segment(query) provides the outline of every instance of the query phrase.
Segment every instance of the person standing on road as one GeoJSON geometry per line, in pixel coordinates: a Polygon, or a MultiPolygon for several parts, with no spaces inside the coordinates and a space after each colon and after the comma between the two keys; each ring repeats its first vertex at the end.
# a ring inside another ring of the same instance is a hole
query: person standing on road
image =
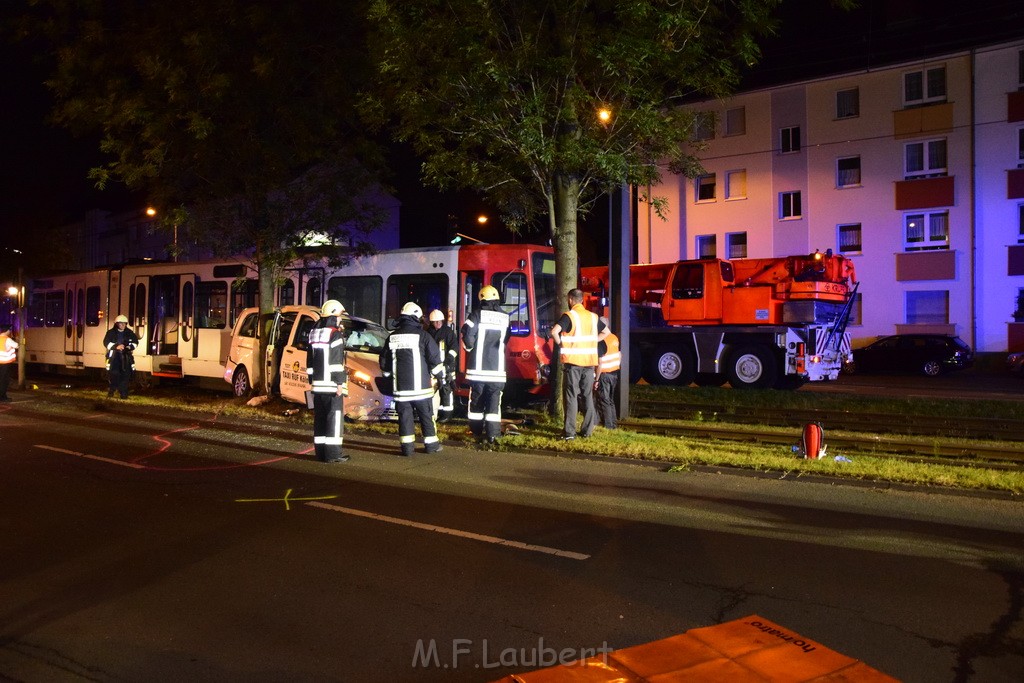
{"type": "Polygon", "coordinates": [[[341,463],[351,458],[343,452],[344,412],[344,397],[348,395],[345,343],[345,334],[340,317],[346,312],[344,307],[338,300],[325,301],[321,308],[321,317],[309,331],[306,370],[311,387],[314,416],[314,449],[317,460],[327,463],[341,463]]]}
{"type": "Polygon", "coordinates": [[[584,438],[591,436],[596,425],[597,419],[593,398],[596,369],[599,363],[597,344],[610,333],[596,314],[589,311],[581,305],[585,297],[579,288],[568,291],[567,297],[569,309],[552,328],[551,335],[554,341],[560,348],[560,358],[563,365],[563,388],[564,430],[562,440],[567,441],[576,439],[577,428],[578,398],[583,400],[583,420],[580,430],[584,438]]]}
{"type": "Polygon", "coordinates": [[[470,384],[470,395],[467,415],[471,431],[479,442],[496,443],[501,433],[501,399],[506,380],[505,361],[505,348],[510,336],[509,315],[500,309],[500,294],[496,288],[490,285],[482,287],[478,295],[481,304],[467,318],[461,330],[462,344],[467,353],[466,377],[470,384]]]}
{"type": "Polygon", "coordinates": [[[402,455],[407,457],[413,455],[415,442],[415,422],[419,422],[426,453],[439,452],[441,448],[433,418],[433,376],[439,382],[443,380],[445,370],[438,347],[431,336],[422,328],[421,320],[423,315],[421,307],[413,302],[407,302],[402,308],[397,327],[385,341],[380,360],[383,377],[392,377],[394,399],[399,421],[399,432],[402,455]]]}
{"type": "Polygon", "coordinates": [[[429,315],[430,328],[429,333],[437,345],[444,365],[445,372],[439,387],[439,404],[437,422],[444,423],[452,418],[454,411],[454,393],[456,373],[459,355],[458,342],[458,336],[455,330],[446,323],[445,316],[441,310],[435,309],[429,315]]]}
{"type": "Polygon", "coordinates": [[[106,367],[108,374],[108,398],[113,397],[115,390],[119,393],[121,399],[127,399],[129,394],[129,385],[135,368],[133,352],[138,345],[139,341],[137,336],[128,326],[128,318],[123,315],[117,315],[114,326],[108,330],[103,341],[106,351],[106,367]]]}
{"type": "MultiPolygon", "coordinates": [[[[606,337],[598,342],[598,351],[599,363],[597,367],[597,378],[596,385],[600,418],[604,427],[608,429],[617,429],[617,412],[615,398],[619,383],[621,355],[618,337],[609,331],[606,337]]],[[[607,327],[607,319],[601,317],[600,322],[607,327]]]]}
{"type": "Polygon", "coordinates": [[[0,402],[10,402],[11,400],[7,393],[10,381],[10,371],[17,358],[18,343],[11,336],[11,325],[5,325],[0,326],[0,402]]]}

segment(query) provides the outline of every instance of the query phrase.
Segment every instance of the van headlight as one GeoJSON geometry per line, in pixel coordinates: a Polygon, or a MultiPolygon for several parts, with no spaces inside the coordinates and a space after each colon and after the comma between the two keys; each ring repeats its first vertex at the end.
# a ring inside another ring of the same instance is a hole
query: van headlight
{"type": "Polygon", "coordinates": [[[349,373],[349,382],[353,383],[365,390],[372,391],[373,387],[372,377],[363,371],[357,370],[349,373]]]}

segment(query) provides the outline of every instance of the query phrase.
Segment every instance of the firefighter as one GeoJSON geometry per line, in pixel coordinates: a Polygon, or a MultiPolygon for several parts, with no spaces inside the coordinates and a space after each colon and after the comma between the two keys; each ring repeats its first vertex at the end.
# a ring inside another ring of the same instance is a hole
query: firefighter
{"type": "Polygon", "coordinates": [[[500,295],[494,286],[484,286],[479,293],[480,306],[468,316],[461,330],[462,346],[468,354],[466,364],[466,377],[470,384],[470,396],[467,416],[470,428],[476,439],[494,445],[501,433],[501,396],[506,382],[505,361],[505,348],[510,335],[509,315],[500,309],[500,295]]]}
{"type": "Polygon", "coordinates": [[[10,370],[17,359],[17,350],[19,346],[17,342],[11,337],[11,325],[0,325],[0,401],[5,402],[10,402],[11,400],[7,393],[10,380],[10,370]]]}
{"type": "MultiPolygon", "coordinates": [[[[615,396],[618,388],[620,372],[621,355],[618,337],[609,331],[606,337],[598,342],[598,351],[599,363],[597,367],[597,380],[595,386],[597,390],[598,410],[602,424],[608,429],[617,429],[617,413],[615,396]]],[[[607,319],[601,317],[600,322],[607,327],[607,319]]]]}
{"type": "Polygon", "coordinates": [[[112,397],[117,390],[121,399],[128,399],[129,385],[135,368],[133,353],[139,342],[137,335],[128,326],[128,318],[124,315],[117,315],[114,326],[108,330],[104,338],[103,343],[106,349],[106,368],[108,372],[108,398],[112,397]]]}
{"type": "Polygon", "coordinates": [[[339,301],[331,299],[322,304],[320,318],[310,330],[306,362],[306,370],[311,388],[314,413],[314,449],[317,460],[327,463],[344,463],[351,457],[343,453],[344,411],[344,397],[348,395],[345,343],[345,334],[340,316],[347,311],[339,301]]]}
{"type": "Polygon", "coordinates": [[[402,455],[407,457],[413,455],[415,440],[415,422],[419,422],[426,453],[434,453],[442,450],[434,424],[432,400],[434,392],[432,376],[440,382],[444,376],[444,367],[437,344],[421,325],[422,309],[415,302],[408,302],[402,308],[397,327],[385,342],[380,361],[383,376],[392,378],[394,401],[399,420],[399,431],[402,455]]]}
{"type": "Polygon", "coordinates": [[[580,289],[571,289],[567,295],[569,309],[552,328],[551,335],[555,343],[560,346],[560,358],[563,365],[563,386],[564,428],[562,440],[569,441],[576,439],[577,428],[578,398],[583,400],[583,420],[580,430],[583,437],[591,436],[597,421],[593,397],[596,369],[598,365],[598,342],[604,340],[609,331],[596,315],[582,306],[584,295],[580,289]]]}
{"type": "Polygon", "coordinates": [[[444,375],[440,383],[438,392],[440,401],[438,409],[437,422],[444,423],[452,418],[454,411],[454,392],[459,353],[458,346],[458,335],[452,327],[446,324],[446,318],[442,310],[434,309],[429,316],[430,327],[429,334],[437,344],[445,370],[444,375]]]}

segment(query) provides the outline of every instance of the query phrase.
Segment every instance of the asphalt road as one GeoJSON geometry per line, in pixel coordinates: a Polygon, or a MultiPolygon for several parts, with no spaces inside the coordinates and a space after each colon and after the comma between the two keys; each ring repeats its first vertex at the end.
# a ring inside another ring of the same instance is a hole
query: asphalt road
{"type": "Polygon", "coordinates": [[[677,473],[617,462],[447,448],[442,454],[397,458],[397,440],[349,435],[349,464],[329,466],[311,462],[306,431],[259,424],[232,424],[207,416],[144,413],[130,404],[68,406],[23,392],[0,408],[0,460],[4,493],[0,516],[0,680],[49,681],[191,680],[486,681],[535,667],[535,657],[554,650],[630,646],[755,613],[906,681],[1019,681],[1024,675],[1024,504],[1011,498],[951,495],[708,473],[677,473]]]}

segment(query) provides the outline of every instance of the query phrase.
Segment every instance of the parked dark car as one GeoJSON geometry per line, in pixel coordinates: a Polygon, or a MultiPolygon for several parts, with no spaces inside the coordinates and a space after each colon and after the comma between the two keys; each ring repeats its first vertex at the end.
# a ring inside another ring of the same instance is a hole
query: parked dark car
{"type": "Polygon", "coordinates": [[[1024,376],[1024,352],[1017,352],[1011,353],[1007,356],[1007,369],[1010,374],[1018,376],[1024,376]]]}
{"type": "Polygon", "coordinates": [[[949,370],[971,367],[975,356],[970,346],[957,336],[933,334],[905,334],[884,337],[865,347],[853,351],[853,365],[845,370],[860,373],[883,372],[899,372],[920,373],[930,376],[935,376],[949,370]]]}

